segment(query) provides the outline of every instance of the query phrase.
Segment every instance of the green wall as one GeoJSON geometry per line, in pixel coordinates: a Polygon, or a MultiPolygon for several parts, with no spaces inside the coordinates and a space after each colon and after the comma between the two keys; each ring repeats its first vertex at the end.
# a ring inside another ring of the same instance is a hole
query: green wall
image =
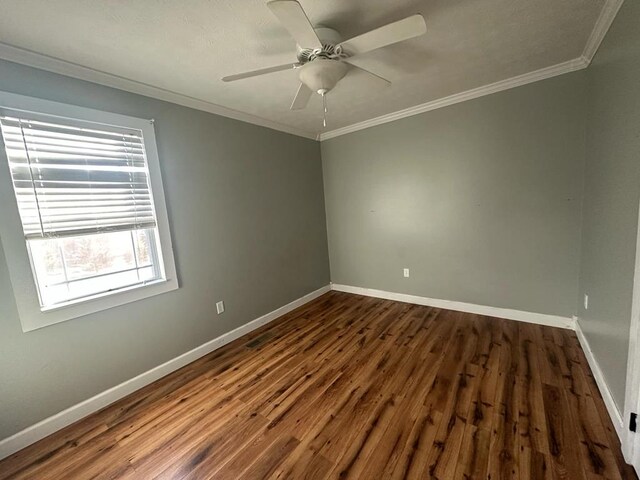
{"type": "Polygon", "coordinates": [[[579,295],[579,322],[608,383],[618,407],[622,412],[624,402],[634,268],[640,194],[640,2],[627,0],[623,5],[587,72],[588,100],[584,209],[582,227],[582,250],[579,295]],[[589,307],[586,311],[583,306],[583,296],[589,294],[589,307]]]}
{"type": "Polygon", "coordinates": [[[585,119],[585,91],[584,72],[577,72],[399,120],[322,142],[322,154],[332,282],[447,300],[565,316],[575,314],[578,276],[585,119]],[[403,267],[410,268],[410,278],[403,278],[403,267]]]}
{"type": "Polygon", "coordinates": [[[0,60],[0,90],[140,117],[154,118],[180,285],[179,290],[27,333],[21,331],[5,261],[6,251],[0,253],[0,406],[0,439],[181,354],[330,282],[338,283],[463,302],[564,316],[576,314],[619,406],[623,405],[640,187],[640,3],[626,1],[589,69],[557,77],[328,140],[322,144],[301,138],[133,94],[6,62],[0,60]],[[213,313],[215,300],[225,300],[226,312],[220,317],[213,313]],[[583,293],[590,294],[589,311],[582,307],[583,293]],[[405,266],[411,270],[411,278],[402,278],[405,266]]]}
{"type": "Polygon", "coordinates": [[[5,261],[10,252],[0,252],[0,439],[137,375],[329,283],[329,276],[320,152],[317,142],[113,89],[2,61],[0,61],[0,90],[154,120],[177,268],[181,286],[179,290],[23,334],[17,313],[5,261]],[[225,300],[225,314],[215,315],[215,301],[225,300]]]}

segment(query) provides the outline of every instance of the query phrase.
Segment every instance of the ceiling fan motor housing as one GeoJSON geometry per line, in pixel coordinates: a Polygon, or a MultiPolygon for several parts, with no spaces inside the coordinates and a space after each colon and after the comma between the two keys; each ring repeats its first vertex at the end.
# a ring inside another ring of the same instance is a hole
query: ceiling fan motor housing
{"type": "Polygon", "coordinates": [[[339,57],[336,47],[343,40],[337,31],[327,27],[319,26],[314,28],[315,32],[322,44],[322,49],[312,48],[305,46],[297,45],[297,57],[299,62],[303,64],[316,59],[317,58],[335,58],[339,57]]]}

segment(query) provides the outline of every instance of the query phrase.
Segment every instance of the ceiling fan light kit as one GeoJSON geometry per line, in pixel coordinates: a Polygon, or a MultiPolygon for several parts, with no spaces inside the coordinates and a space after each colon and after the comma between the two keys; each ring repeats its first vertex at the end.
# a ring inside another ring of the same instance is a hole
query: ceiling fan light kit
{"type": "Polygon", "coordinates": [[[333,29],[323,26],[313,27],[300,4],[294,0],[271,0],[267,6],[297,42],[297,62],[224,77],[222,81],[229,82],[285,70],[297,70],[300,84],[290,108],[296,110],[305,108],[312,94],[317,93],[323,97],[323,123],[326,128],[326,94],[334,88],[352,69],[358,69],[380,84],[389,85],[389,81],[378,75],[350,62],[350,60],[361,54],[421,35],[426,33],[426,25],[422,15],[417,14],[386,25],[343,42],[339,33],[333,29]]]}
{"type": "Polygon", "coordinates": [[[325,59],[317,59],[298,68],[300,81],[313,91],[322,95],[327,93],[334,88],[339,81],[346,75],[349,68],[346,63],[338,61],[325,59]]]}

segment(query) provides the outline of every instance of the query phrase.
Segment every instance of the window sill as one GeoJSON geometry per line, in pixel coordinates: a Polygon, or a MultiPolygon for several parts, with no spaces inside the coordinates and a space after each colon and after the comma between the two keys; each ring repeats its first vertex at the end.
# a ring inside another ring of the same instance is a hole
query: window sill
{"type": "Polygon", "coordinates": [[[174,278],[149,283],[143,286],[132,287],[111,292],[107,292],[97,295],[90,299],[85,298],[80,301],[70,302],[41,310],[39,304],[18,305],[23,332],[28,332],[55,324],[112,308],[175,290],[179,288],[178,281],[174,278]]]}
{"type": "Polygon", "coordinates": [[[41,312],[46,313],[55,311],[69,307],[117,295],[123,293],[146,288],[156,285],[167,283],[168,279],[159,279],[142,284],[138,284],[109,291],[99,293],[49,306],[41,307],[41,312]]]}

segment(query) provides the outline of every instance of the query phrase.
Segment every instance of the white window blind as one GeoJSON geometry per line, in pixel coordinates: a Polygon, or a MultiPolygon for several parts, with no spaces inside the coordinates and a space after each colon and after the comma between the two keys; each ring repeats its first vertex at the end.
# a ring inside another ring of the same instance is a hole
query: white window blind
{"type": "Polygon", "coordinates": [[[155,228],[156,220],[149,181],[149,174],[142,131],[115,127],[101,130],[98,125],[61,119],[51,123],[35,115],[15,115],[11,112],[0,116],[3,137],[25,237],[29,239],[76,236],[97,233],[155,228]]]}
{"type": "Polygon", "coordinates": [[[153,120],[128,116],[4,92],[0,91],[0,196],[9,203],[0,207],[0,233],[22,327],[24,332],[175,290],[178,285],[153,120]]]}

